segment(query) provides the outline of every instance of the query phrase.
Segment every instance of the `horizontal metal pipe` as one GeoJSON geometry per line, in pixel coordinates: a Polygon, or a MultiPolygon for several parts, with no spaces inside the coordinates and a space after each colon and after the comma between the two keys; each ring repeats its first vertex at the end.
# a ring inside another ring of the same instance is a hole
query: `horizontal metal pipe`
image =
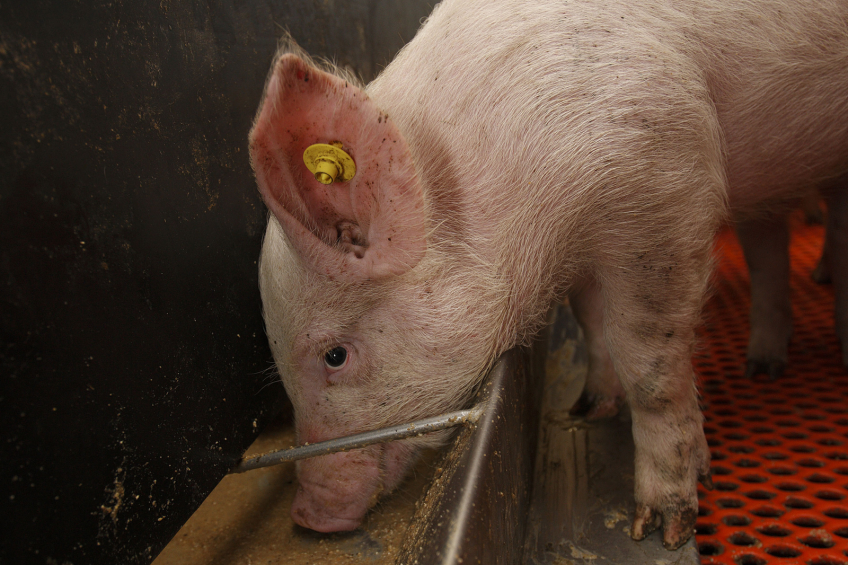
{"type": "Polygon", "coordinates": [[[232,469],[231,474],[238,473],[297,460],[365,447],[373,444],[389,442],[429,433],[468,423],[476,423],[483,413],[485,406],[479,404],[469,409],[462,410],[412,422],[388,427],[316,443],[272,452],[242,460],[232,469]]]}

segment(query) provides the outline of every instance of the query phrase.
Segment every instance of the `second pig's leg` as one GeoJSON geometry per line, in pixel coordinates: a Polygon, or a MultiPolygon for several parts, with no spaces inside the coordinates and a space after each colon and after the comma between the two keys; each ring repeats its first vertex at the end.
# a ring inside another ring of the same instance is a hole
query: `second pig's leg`
{"type": "Polygon", "coordinates": [[[751,292],[750,329],[745,376],[749,378],[758,373],[766,373],[773,379],[781,376],[786,366],[788,345],[792,330],[792,313],[790,301],[789,274],[789,230],[787,218],[783,215],[776,215],[765,218],[738,222],[737,231],[749,269],[751,292]]]}
{"type": "Polygon", "coordinates": [[[829,261],[830,273],[834,287],[835,301],[835,324],[842,351],[842,363],[848,368],[848,175],[844,175],[827,193],[827,202],[828,206],[826,234],[826,247],[829,261]]]}
{"type": "Polygon", "coordinates": [[[603,331],[603,298],[599,287],[593,279],[585,283],[569,296],[572,311],[583,329],[588,355],[588,367],[584,391],[577,404],[572,410],[572,414],[583,415],[589,420],[595,420],[615,416],[619,411],[624,401],[624,391],[621,385],[609,354],[603,331]]]}
{"type": "Polygon", "coordinates": [[[811,278],[817,283],[822,284],[828,284],[832,282],[830,270],[828,253],[826,239],[825,241],[819,261],[811,274],[811,278]]]}

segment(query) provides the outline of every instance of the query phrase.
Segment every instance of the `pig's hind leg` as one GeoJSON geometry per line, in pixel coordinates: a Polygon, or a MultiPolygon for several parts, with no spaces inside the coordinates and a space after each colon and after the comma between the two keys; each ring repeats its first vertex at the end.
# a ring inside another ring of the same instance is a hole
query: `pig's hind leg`
{"type": "Polygon", "coordinates": [[[819,284],[830,284],[832,281],[830,270],[829,261],[826,240],[819,260],[811,275],[813,281],[819,284]]]}
{"type": "Polygon", "coordinates": [[[573,313],[583,329],[588,355],[588,368],[584,390],[579,400],[571,410],[571,414],[583,416],[589,420],[597,420],[617,415],[625,399],[625,394],[610,357],[603,331],[603,298],[599,287],[594,280],[589,280],[569,294],[569,300],[573,313]]]}
{"type": "Polygon", "coordinates": [[[604,328],[611,355],[632,412],[632,430],[635,447],[635,515],[631,529],[633,539],[640,540],[662,524],[664,547],[675,550],[688,540],[693,533],[698,510],[697,483],[699,479],[709,486],[709,452],[703,430],[703,417],[699,407],[691,355],[695,338],[694,329],[698,321],[709,270],[709,242],[698,252],[675,247],[675,243],[667,241],[656,245],[652,250],[635,253],[628,269],[619,269],[603,280],[604,308],[604,328]]]}
{"type": "Polygon", "coordinates": [[[759,373],[765,373],[773,380],[783,374],[787,361],[788,343],[792,333],[792,316],[789,281],[790,272],[789,251],[789,229],[786,215],[777,214],[766,217],[742,221],[737,224],[737,233],[743,249],[749,272],[751,293],[750,328],[745,375],[747,379],[759,373]]]}
{"type": "Polygon", "coordinates": [[[827,192],[826,197],[827,206],[826,247],[831,279],[834,286],[835,302],[835,324],[837,336],[841,345],[843,365],[848,369],[848,174],[846,174],[827,192]]]}

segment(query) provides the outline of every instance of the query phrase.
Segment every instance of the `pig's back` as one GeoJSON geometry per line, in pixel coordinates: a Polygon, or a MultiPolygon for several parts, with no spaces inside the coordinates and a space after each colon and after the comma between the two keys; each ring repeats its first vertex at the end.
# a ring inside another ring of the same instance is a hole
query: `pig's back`
{"type": "Polygon", "coordinates": [[[803,1],[762,1],[715,3],[713,11],[693,3],[692,16],[694,26],[703,26],[695,38],[706,47],[701,60],[710,87],[726,143],[728,185],[731,205],[736,212],[744,212],[761,204],[762,200],[779,200],[809,188],[813,184],[848,169],[848,2],[827,0],[803,1]]]}
{"type": "Polygon", "coordinates": [[[745,1],[507,2],[449,0],[438,6],[429,23],[367,90],[386,109],[407,139],[432,209],[473,233],[480,253],[489,258],[503,257],[517,226],[535,226],[522,232],[521,248],[534,250],[518,268],[536,272],[555,261],[564,266],[596,253],[600,242],[609,248],[616,234],[597,231],[600,225],[639,220],[674,231],[683,216],[707,229],[726,215],[726,204],[744,210],[767,198],[782,198],[846,167],[848,152],[848,2],[824,0],[810,3],[745,1]]]}

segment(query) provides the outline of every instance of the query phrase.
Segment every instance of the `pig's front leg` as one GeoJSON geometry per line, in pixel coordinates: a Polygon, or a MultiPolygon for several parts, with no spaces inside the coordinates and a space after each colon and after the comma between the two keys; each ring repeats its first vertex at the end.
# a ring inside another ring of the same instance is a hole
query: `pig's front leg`
{"type": "Polygon", "coordinates": [[[707,270],[705,256],[699,269],[693,270],[677,261],[684,253],[661,251],[669,261],[653,261],[649,253],[638,256],[636,269],[662,277],[626,280],[614,275],[606,279],[603,290],[605,322],[604,327],[610,352],[632,413],[632,430],[635,448],[635,515],[631,529],[632,538],[639,541],[662,524],[664,547],[676,550],[693,535],[698,510],[697,483],[700,478],[710,487],[709,472],[710,455],[703,431],[703,417],[699,408],[691,356],[707,270]]]}
{"type": "Polygon", "coordinates": [[[848,369],[848,175],[844,175],[827,194],[827,205],[826,250],[835,296],[835,324],[842,351],[842,362],[848,369]]]}
{"type": "Polygon", "coordinates": [[[792,332],[792,317],[789,282],[789,231],[787,218],[783,215],[775,215],[766,218],[742,221],[737,224],[737,231],[749,269],[751,292],[750,329],[745,376],[749,378],[758,373],[766,373],[773,379],[781,376],[786,366],[788,345],[792,332]]]}
{"type": "Polygon", "coordinates": [[[573,312],[583,330],[588,354],[588,368],[584,390],[575,407],[571,409],[571,414],[584,416],[589,420],[597,420],[617,415],[625,399],[625,394],[615,370],[604,336],[603,325],[603,298],[599,287],[593,279],[582,284],[576,291],[570,293],[569,300],[573,312]]]}

